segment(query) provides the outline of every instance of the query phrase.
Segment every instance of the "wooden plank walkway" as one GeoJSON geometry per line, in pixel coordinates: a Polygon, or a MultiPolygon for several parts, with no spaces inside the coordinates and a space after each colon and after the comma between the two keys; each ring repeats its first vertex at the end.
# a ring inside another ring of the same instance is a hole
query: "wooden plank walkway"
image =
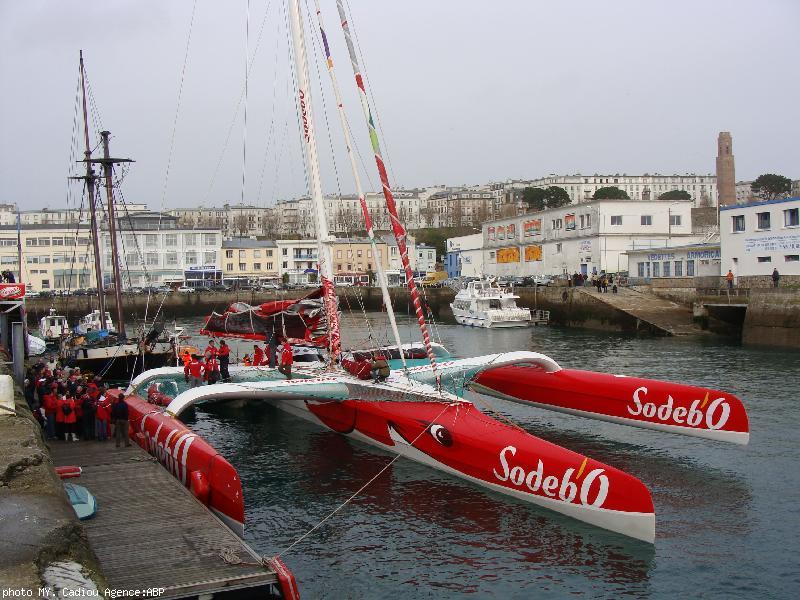
{"type": "Polygon", "coordinates": [[[180,598],[238,590],[248,598],[254,593],[263,598],[271,598],[270,587],[278,579],[272,570],[258,564],[258,555],[206,508],[164,468],[138,446],[115,448],[114,442],[81,441],[77,442],[49,442],[55,466],[76,465],[83,467],[82,477],[68,481],[85,486],[98,500],[98,512],[94,518],[83,522],[90,542],[110,586],[120,590],[167,588],[161,598],[180,598]],[[219,555],[223,551],[237,555],[243,564],[230,564],[219,555]]]}

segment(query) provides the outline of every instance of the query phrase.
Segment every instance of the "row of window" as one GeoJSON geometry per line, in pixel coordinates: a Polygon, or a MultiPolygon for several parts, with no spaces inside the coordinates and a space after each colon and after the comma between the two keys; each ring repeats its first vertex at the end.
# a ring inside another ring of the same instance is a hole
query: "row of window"
{"type": "MultiPolygon", "coordinates": [[[[234,250],[226,249],[225,252],[225,258],[234,258],[234,250]]],[[[262,250],[253,250],[253,258],[262,258],[262,250]]],[[[246,250],[238,250],[238,257],[240,260],[246,258],[246,250]]],[[[273,257],[273,250],[268,248],[265,252],[265,256],[269,258],[273,257]]]]}
{"type": "MultiPolygon", "coordinates": [[[[783,227],[796,227],[800,226],[800,209],[796,208],[783,210],[783,227]]],[[[772,228],[771,216],[771,212],[758,212],[756,216],[757,225],[756,230],[767,231],[772,228]]],[[[742,232],[746,231],[746,222],[745,215],[734,215],[731,217],[732,223],[732,232],[742,232]]]]}
{"type": "MultiPolygon", "coordinates": [[[[143,264],[147,266],[159,266],[161,262],[160,258],[163,254],[150,252],[146,253],[142,258],[138,253],[133,252],[125,254],[125,261],[130,268],[143,264]]],[[[195,266],[199,264],[200,253],[191,251],[184,254],[184,264],[187,266],[195,266]]],[[[163,263],[166,266],[178,266],[178,252],[167,252],[163,253],[164,258],[163,263]]],[[[217,256],[215,251],[211,251],[202,253],[203,265],[215,264],[217,256]]],[[[106,254],[105,259],[106,268],[111,266],[111,256],[106,254]]]]}
{"type": "MultiPolygon", "coordinates": [[[[40,237],[38,238],[27,238],[25,242],[26,247],[66,246],[75,245],[88,245],[90,242],[88,237],[40,237]]],[[[3,238],[0,242],[1,246],[17,246],[17,240],[10,238],[3,238]]]]}
{"type": "MultiPolygon", "coordinates": [[[[646,262],[637,262],[638,276],[647,278],[654,277],[683,277],[683,261],[646,262]]],[[[695,276],[695,260],[686,260],[686,276],[691,277],[695,276]]]]}
{"type": "MultiPolygon", "coordinates": [[[[264,263],[257,262],[253,264],[253,271],[262,271],[262,263],[264,267],[265,265],[265,270],[270,271],[274,271],[274,263],[270,262],[264,263]]],[[[247,263],[241,261],[238,265],[238,270],[242,272],[248,272],[247,263]]],[[[234,269],[234,263],[226,263],[226,271],[231,273],[234,269]]]]}
{"type": "MultiPolygon", "coordinates": [[[[794,254],[790,255],[784,255],[784,262],[796,262],[800,261],[800,255],[794,254]]],[[[772,263],[772,256],[757,256],[757,262],[762,263],[772,263]]]]}
{"type": "MultiPolygon", "coordinates": [[[[353,263],[336,263],[336,272],[348,272],[353,271],[353,263]],[[346,269],[342,268],[346,265],[346,269]]],[[[364,272],[364,263],[360,262],[355,264],[357,272],[364,272]]],[[[373,267],[372,263],[366,263],[366,271],[372,271],[373,267]]]]}

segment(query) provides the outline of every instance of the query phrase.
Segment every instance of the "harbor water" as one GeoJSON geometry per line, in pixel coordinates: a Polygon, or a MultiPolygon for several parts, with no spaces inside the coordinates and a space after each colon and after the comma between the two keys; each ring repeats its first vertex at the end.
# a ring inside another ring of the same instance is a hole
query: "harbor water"
{"type": "MultiPolygon", "coordinates": [[[[743,400],[750,416],[751,444],[739,446],[605,423],[491,399],[490,406],[535,435],[627,471],[642,480],[652,492],[656,513],[656,545],[636,542],[483,489],[402,458],[313,533],[282,555],[298,579],[303,598],[509,598],[616,597],[793,598],[800,592],[800,482],[798,428],[800,421],[800,357],[791,351],[745,348],[726,341],[625,337],[615,334],[546,327],[489,331],[439,323],[432,332],[455,355],[464,356],[523,349],[545,353],[566,367],[671,380],[732,391],[743,400]]],[[[240,472],[246,501],[246,540],[264,556],[283,552],[388,464],[392,456],[265,405],[199,407],[188,424],[220,450],[240,472]]],[[[363,318],[346,319],[343,328],[345,345],[361,346],[388,338],[383,316],[371,313],[369,328],[363,318]]],[[[416,339],[407,317],[401,327],[407,340],[416,339]]],[[[252,350],[252,343],[234,342],[235,354],[252,350]]],[[[200,318],[179,323],[197,332],[200,318]]]]}

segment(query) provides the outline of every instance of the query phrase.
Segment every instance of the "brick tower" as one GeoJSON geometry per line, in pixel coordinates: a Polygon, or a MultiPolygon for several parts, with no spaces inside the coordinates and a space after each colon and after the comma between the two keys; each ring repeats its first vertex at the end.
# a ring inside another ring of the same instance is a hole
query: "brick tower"
{"type": "Polygon", "coordinates": [[[736,202],[735,173],[734,158],[732,151],[732,138],[730,132],[720,132],[718,138],[718,154],[716,160],[716,172],[718,196],[718,205],[723,206],[737,203],[736,202]]]}

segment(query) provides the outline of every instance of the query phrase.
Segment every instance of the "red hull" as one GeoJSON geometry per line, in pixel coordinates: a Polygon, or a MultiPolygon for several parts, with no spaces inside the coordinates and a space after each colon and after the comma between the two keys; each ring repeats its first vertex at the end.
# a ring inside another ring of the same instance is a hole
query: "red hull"
{"type": "Polygon", "coordinates": [[[495,421],[469,403],[446,404],[437,402],[386,402],[347,400],[326,402],[320,401],[306,402],[307,409],[323,424],[339,433],[362,436],[397,453],[479,484],[601,527],[650,542],[654,539],[654,509],[650,493],[641,481],[629,474],[533,436],[518,428],[495,421]]]}
{"type": "Polygon", "coordinates": [[[530,405],[631,425],[744,444],[749,441],[749,421],[742,402],[731,394],[711,389],[641,378],[604,374],[587,371],[565,369],[549,372],[538,366],[525,364],[496,367],[482,372],[475,377],[476,391],[530,405]]]}

